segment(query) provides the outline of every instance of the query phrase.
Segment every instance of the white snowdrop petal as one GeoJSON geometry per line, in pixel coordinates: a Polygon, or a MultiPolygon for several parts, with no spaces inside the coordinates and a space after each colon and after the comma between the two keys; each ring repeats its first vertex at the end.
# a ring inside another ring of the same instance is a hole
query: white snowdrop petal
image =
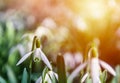
{"type": "Polygon", "coordinates": [[[79,65],[71,74],[68,78],[68,82],[69,80],[73,80],[75,77],[76,76],[78,75],[80,71],[86,67],[87,63],[87,62],[84,63],[79,65]]]}
{"type": "Polygon", "coordinates": [[[42,51],[43,50],[39,49],[40,53],[40,56],[42,60],[47,66],[51,71],[52,69],[52,67],[49,61],[46,56],[42,51]]]}
{"type": "Polygon", "coordinates": [[[34,57],[33,58],[34,62],[39,62],[41,60],[40,53],[39,49],[37,48],[34,52],[34,57]]]}
{"type": "Polygon", "coordinates": [[[26,54],[20,59],[16,65],[19,65],[29,57],[33,52],[32,50],[31,52],[30,52],[26,54]]]}
{"type": "Polygon", "coordinates": [[[87,73],[82,77],[81,82],[82,83],[84,83],[87,77],[88,77],[88,73],[87,73]]]}
{"type": "Polygon", "coordinates": [[[99,60],[101,66],[114,76],[116,76],[116,72],[114,70],[110,65],[105,62],[101,60],[99,60]]]}
{"type": "Polygon", "coordinates": [[[58,74],[54,72],[52,73],[54,74],[56,79],[58,80],[58,74]]]}
{"type": "Polygon", "coordinates": [[[55,77],[58,81],[58,77],[57,73],[53,72],[54,71],[49,71],[48,74],[52,77],[50,78],[54,78],[55,77]]]}
{"type": "Polygon", "coordinates": [[[35,83],[42,83],[42,77],[40,76],[36,81],[35,83]]]}
{"type": "Polygon", "coordinates": [[[100,75],[99,76],[100,72],[100,68],[98,60],[98,58],[94,57],[96,58],[92,58],[91,61],[91,66],[90,64],[91,68],[90,66],[91,70],[91,75],[93,83],[99,83],[100,81],[99,77],[100,75]]]}
{"type": "Polygon", "coordinates": [[[44,81],[46,83],[52,83],[52,82],[48,74],[46,74],[44,81]]]}

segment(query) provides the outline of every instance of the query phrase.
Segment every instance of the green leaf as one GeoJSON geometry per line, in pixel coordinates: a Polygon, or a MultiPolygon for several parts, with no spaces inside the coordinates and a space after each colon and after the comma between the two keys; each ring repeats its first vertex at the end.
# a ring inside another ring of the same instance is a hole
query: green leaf
{"type": "Polygon", "coordinates": [[[11,21],[7,21],[6,23],[7,31],[6,31],[8,39],[9,38],[14,38],[15,34],[15,30],[12,22],[11,21]]]}
{"type": "Polygon", "coordinates": [[[24,68],[22,79],[21,83],[28,83],[28,74],[26,68],[24,68]]]}
{"type": "Polygon", "coordinates": [[[7,74],[9,81],[9,83],[17,83],[17,80],[15,75],[13,71],[9,65],[6,65],[7,74]]]}
{"type": "Polygon", "coordinates": [[[91,80],[90,76],[89,74],[85,82],[86,83],[92,83],[92,78],[91,80]]]}
{"type": "Polygon", "coordinates": [[[13,23],[11,21],[7,21],[6,24],[6,35],[9,42],[9,46],[12,46],[15,36],[15,29],[13,23]]]}
{"type": "Polygon", "coordinates": [[[61,83],[67,83],[66,72],[65,68],[65,64],[63,56],[60,55],[60,53],[57,57],[57,68],[58,78],[58,82],[61,83]]]}
{"type": "Polygon", "coordinates": [[[119,65],[117,66],[116,67],[116,76],[113,78],[111,83],[120,83],[120,65],[119,65]]]}
{"type": "Polygon", "coordinates": [[[3,35],[3,28],[1,24],[0,25],[0,45],[2,43],[3,35]]]}
{"type": "Polygon", "coordinates": [[[101,73],[100,77],[101,83],[106,83],[107,77],[107,70],[105,70],[101,73]]]}
{"type": "Polygon", "coordinates": [[[15,65],[17,62],[19,57],[15,55],[18,55],[18,52],[15,48],[14,51],[9,53],[8,60],[9,65],[11,65],[15,66],[15,65]]]}
{"type": "Polygon", "coordinates": [[[4,78],[3,79],[0,75],[0,83],[7,83],[4,78]]]}

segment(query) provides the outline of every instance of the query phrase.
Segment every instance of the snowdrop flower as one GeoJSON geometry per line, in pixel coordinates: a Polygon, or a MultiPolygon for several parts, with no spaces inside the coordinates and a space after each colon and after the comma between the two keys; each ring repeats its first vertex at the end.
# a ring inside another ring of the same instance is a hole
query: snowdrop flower
{"type": "Polygon", "coordinates": [[[57,80],[58,82],[58,76],[55,72],[51,71],[48,71],[45,75],[43,80],[43,75],[38,78],[35,83],[56,83],[57,80]]]}
{"type": "Polygon", "coordinates": [[[100,79],[99,75],[100,77],[100,70],[101,72],[100,66],[101,66],[110,73],[114,76],[116,76],[116,74],[112,67],[105,62],[99,59],[98,56],[98,51],[96,46],[92,46],[89,51],[88,54],[88,60],[84,63],[77,67],[68,78],[68,82],[69,80],[73,80],[76,75],[87,66],[88,68],[89,66],[89,71],[85,74],[81,80],[82,83],[83,83],[89,74],[90,73],[92,80],[93,83],[101,83],[100,79]]]}
{"type": "MultiPolygon", "coordinates": [[[[34,51],[31,51],[23,56],[18,62],[17,65],[19,65],[29,57],[32,56],[33,53],[33,61],[35,62],[39,62],[42,58],[42,60],[47,66],[51,71],[52,69],[52,67],[49,61],[46,56],[43,52],[40,47],[40,42],[39,38],[36,38],[35,42],[36,46],[36,49],[32,50],[34,51]]],[[[33,39],[33,41],[34,41],[34,40],[33,39]]],[[[34,47],[34,46],[33,45],[33,47],[34,47]]]]}

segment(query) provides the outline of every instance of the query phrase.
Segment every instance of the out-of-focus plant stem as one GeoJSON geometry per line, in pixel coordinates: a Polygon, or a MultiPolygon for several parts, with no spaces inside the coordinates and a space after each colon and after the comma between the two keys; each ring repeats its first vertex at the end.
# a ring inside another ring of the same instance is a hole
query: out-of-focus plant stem
{"type": "MultiPolygon", "coordinates": [[[[32,68],[32,64],[33,56],[31,54],[30,58],[29,71],[29,83],[31,83],[31,78],[32,68]]],[[[32,47],[31,51],[33,51],[35,46],[34,47],[37,36],[34,36],[33,40],[32,47]]]]}

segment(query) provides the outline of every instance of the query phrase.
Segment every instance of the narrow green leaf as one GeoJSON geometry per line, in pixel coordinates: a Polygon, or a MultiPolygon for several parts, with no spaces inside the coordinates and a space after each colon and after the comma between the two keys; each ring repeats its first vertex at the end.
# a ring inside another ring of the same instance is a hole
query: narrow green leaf
{"type": "Polygon", "coordinates": [[[18,51],[14,48],[13,47],[13,51],[9,53],[8,61],[9,65],[11,65],[15,66],[16,62],[17,62],[19,57],[15,55],[19,54],[18,53],[18,51]]]}
{"type": "Polygon", "coordinates": [[[117,78],[117,82],[119,83],[120,81],[120,65],[116,67],[117,78]]]}
{"type": "Polygon", "coordinates": [[[13,71],[9,65],[6,65],[7,74],[9,81],[9,83],[17,83],[17,80],[15,75],[13,71]]]}
{"type": "Polygon", "coordinates": [[[85,82],[86,83],[92,83],[92,78],[91,80],[90,76],[89,74],[85,82]]]}
{"type": "Polygon", "coordinates": [[[3,34],[3,28],[1,24],[0,25],[0,45],[2,42],[3,37],[4,39],[3,34]]]}
{"type": "Polygon", "coordinates": [[[13,23],[11,21],[7,21],[6,23],[7,31],[6,29],[7,34],[6,32],[8,38],[12,38],[13,39],[15,35],[15,31],[13,23]]]}
{"type": "Polygon", "coordinates": [[[28,74],[26,68],[24,68],[22,79],[21,83],[28,83],[28,74]]]}
{"type": "Polygon", "coordinates": [[[6,36],[9,42],[9,44],[8,42],[9,46],[12,46],[15,36],[15,29],[13,23],[11,21],[7,21],[6,24],[6,36]]]}
{"type": "Polygon", "coordinates": [[[67,83],[66,72],[65,68],[65,64],[63,56],[62,57],[60,53],[57,57],[57,68],[58,78],[58,82],[61,83],[67,83]]]}
{"type": "Polygon", "coordinates": [[[0,75],[0,83],[7,83],[4,78],[3,79],[0,75]]]}
{"type": "Polygon", "coordinates": [[[120,83],[120,65],[119,65],[117,66],[116,67],[116,76],[113,78],[111,83],[120,83]]]}
{"type": "Polygon", "coordinates": [[[105,70],[101,73],[100,77],[101,83],[106,83],[107,77],[107,70],[105,70]]]}

